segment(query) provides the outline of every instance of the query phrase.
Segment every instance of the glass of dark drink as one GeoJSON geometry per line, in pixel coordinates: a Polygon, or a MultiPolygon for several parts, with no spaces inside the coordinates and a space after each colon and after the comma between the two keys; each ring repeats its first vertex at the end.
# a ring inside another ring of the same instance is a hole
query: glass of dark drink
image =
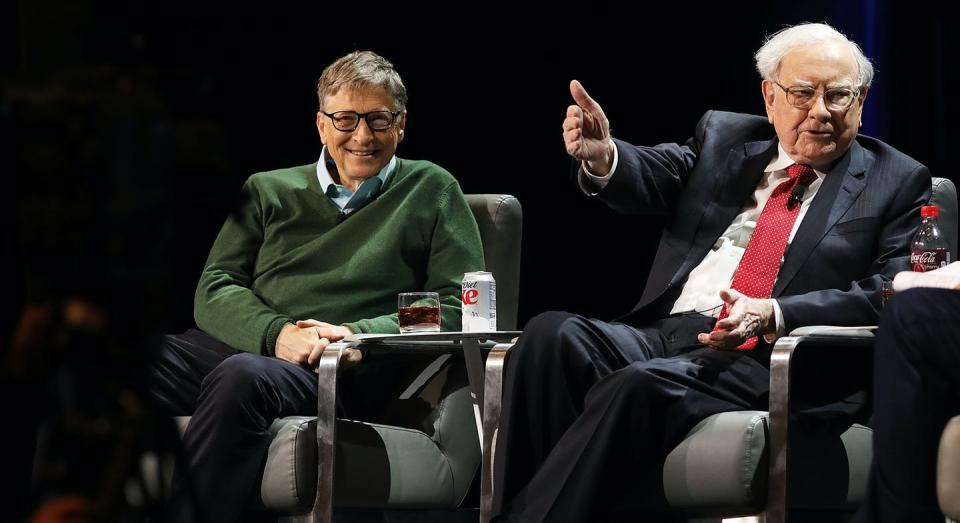
{"type": "Polygon", "coordinates": [[[438,292],[408,292],[398,294],[398,316],[400,333],[425,332],[435,332],[440,330],[440,304],[438,292]]]}

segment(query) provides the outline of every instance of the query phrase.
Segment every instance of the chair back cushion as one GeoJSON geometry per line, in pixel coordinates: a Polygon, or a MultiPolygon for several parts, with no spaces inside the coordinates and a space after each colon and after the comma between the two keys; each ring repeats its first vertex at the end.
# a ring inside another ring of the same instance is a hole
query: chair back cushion
{"type": "Polygon", "coordinates": [[[932,182],[932,192],[930,203],[938,206],[940,210],[938,220],[942,232],[946,237],[951,249],[950,261],[957,261],[958,241],[958,198],[956,188],[953,182],[949,179],[933,177],[932,182]]]}
{"type": "Polygon", "coordinates": [[[522,211],[519,201],[511,195],[489,194],[466,194],[466,199],[477,221],[484,249],[484,254],[487,271],[492,272],[497,286],[497,330],[515,330],[517,324],[522,226],[522,211]]]}

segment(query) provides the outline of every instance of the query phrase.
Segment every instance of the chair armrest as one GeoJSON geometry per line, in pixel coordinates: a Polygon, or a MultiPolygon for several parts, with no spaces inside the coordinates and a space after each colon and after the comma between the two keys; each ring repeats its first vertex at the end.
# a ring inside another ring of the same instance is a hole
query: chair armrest
{"type": "Polygon", "coordinates": [[[863,361],[862,369],[869,375],[873,338],[871,328],[845,328],[819,326],[806,328],[790,333],[809,333],[805,335],[792,335],[778,339],[772,350],[770,364],[769,409],[769,464],[770,468],[768,485],[767,516],[772,521],[785,521],[787,500],[787,471],[789,416],[795,399],[790,393],[796,391],[803,372],[797,372],[798,368],[811,361],[822,361],[827,358],[831,360],[863,361]]]}
{"type": "Polygon", "coordinates": [[[310,521],[320,523],[332,522],[333,496],[333,479],[335,466],[336,420],[336,403],[337,381],[340,360],[344,350],[350,346],[346,343],[331,343],[324,350],[318,363],[317,371],[318,377],[318,411],[316,432],[318,447],[318,465],[317,488],[314,504],[310,514],[294,518],[294,520],[310,521]],[[321,488],[326,485],[330,488],[321,488]]]}
{"type": "Polygon", "coordinates": [[[872,338],[874,337],[877,326],[854,326],[850,327],[842,326],[831,326],[819,325],[817,326],[808,326],[797,328],[790,333],[791,337],[810,336],[848,337],[859,338],[872,338]]]}
{"type": "Polygon", "coordinates": [[[949,421],[942,434],[939,447],[937,467],[937,495],[940,508],[944,515],[954,520],[960,519],[960,416],[956,416],[949,421]]]}

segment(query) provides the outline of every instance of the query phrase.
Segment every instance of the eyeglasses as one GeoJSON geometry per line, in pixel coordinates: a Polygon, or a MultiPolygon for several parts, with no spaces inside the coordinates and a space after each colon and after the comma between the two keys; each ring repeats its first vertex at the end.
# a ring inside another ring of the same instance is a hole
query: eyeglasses
{"type": "Polygon", "coordinates": [[[338,111],[333,113],[321,112],[325,115],[330,118],[335,128],[340,131],[347,132],[354,131],[357,127],[361,118],[365,119],[370,130],[375,131],[386,131],[392,127],[397,117],[402,111],[390,112],[392,111],[374,111],[366,113],[360,113],[353,111],[338,111]]]}
{"type": "Polygon", "coordinates": [[[832,88],[821,91],[811,87],[801,86],[785,87],[776,81],[772,81],[785,92],[788,103],[797,108],[806,109],[810,108],[814,103],[818,93],[822,93],[822,97],[825,105],[828,110],[839,111],[844,111],[848,109],[859,96],[859,90],[843,87],[832,88]]]}

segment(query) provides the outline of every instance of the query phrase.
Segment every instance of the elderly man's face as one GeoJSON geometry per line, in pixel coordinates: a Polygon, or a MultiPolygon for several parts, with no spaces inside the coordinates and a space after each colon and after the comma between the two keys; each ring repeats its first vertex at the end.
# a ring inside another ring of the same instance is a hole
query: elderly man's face
{"type": "Polygon", "coordinates": [[[340,131],[334,125],[332,119],[324,114],[342,111],[352,111],[363,114],[376,111],[396,111],[392,97],[382,87],[366,87],[358,89],[343,88],[332,96],[326,97],[323,110],[317,113],[316,123],[322,141],[326,146],[338,169],[341,183],[355,190],[358,183],[365,179],[376,175],[390,160],[403,136],[406,117],[405,113],[398,115],[392,126],[385,130],[372,130],[363,117],[353,131],[340,131]]]}
{"type": "Polygon", "coordinates": [[[808,164],[822,170],[845,153],[856,136],[859,128],[866,89],[861,90],[859,97],[846,109],[829,108],[822,94],[824,90],[835,88],[846,88],[857,89],[857,65],[855,57],[849,46],[840,43],[828,42],[798,48],[787,54],[781,62],[778,77],[779,84],[787,88],[801,86],[816,89],[812,105],[807,108],[799,108],[790,104],[785,91],[774,82],[764,80],[762,87],[768,118],[773,125],[784,149],[796,163],[808,164]]]}

